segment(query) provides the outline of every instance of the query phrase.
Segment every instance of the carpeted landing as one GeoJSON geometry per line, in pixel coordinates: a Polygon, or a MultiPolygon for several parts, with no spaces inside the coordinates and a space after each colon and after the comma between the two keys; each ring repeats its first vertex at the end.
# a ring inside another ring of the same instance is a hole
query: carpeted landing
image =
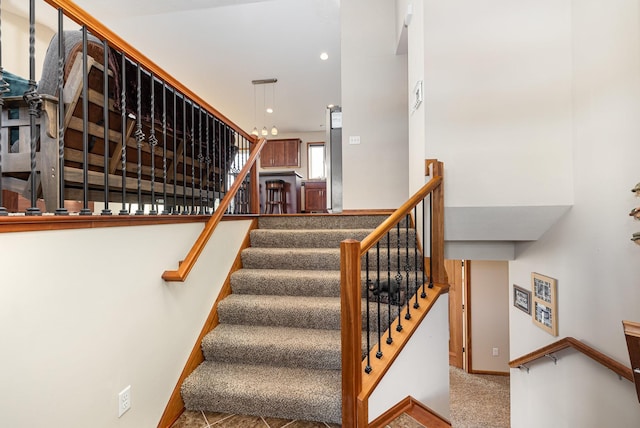
{"type": "MultiPolygon", "coordinates": [[[[232,294],[220,302],[218,309],[220,324],[203,339],[202,348],[206,360],[184,381],[182,395],[187,410],[324,422],[338,424],[341,420],[340,295],[340,241],[350,238],[361,240],[387,217],[382,215],[361,216],[308,215],[260,217],[258,229],[250,233],[251,246],[242,252],[243,268],[231,276],[232,294]]],[[[387,266],[396,271],[399,264],[417,259],[413,250],[405,251],[404,247],[414,248],[415,233],[403,227],[389,235],[389,243],[393,256],[388,258],[386,239],[380,247],[380,269],[386,272],[387,266]],[[403,248],[398,255],[398,240],[403,248]]],[[[376,269],[375,257],[370,257],[371,269],[376,269]]],[[[371,314],[372,325],[376,325],[375,314],[371,314]]],[[[382,319],[383,326],[389,320],[382,319]]]]}

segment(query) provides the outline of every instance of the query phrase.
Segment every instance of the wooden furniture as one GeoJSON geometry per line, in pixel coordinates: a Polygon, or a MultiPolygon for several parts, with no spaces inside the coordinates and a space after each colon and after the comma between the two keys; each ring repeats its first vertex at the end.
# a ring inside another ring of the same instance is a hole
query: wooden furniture
{"type": "Polygon", "coordinates": [[[278,180],[269,180],[265,182],[266,193],[265,212],[269,214],[274,214],[276,209],[280,215],[286,213],[286,202],[285,181],[280,179],[278,180]]]}
{"type": "Polygon", "coordinates": [[[640,323],[629,321],[623,321],[623,327],[626,339],[632,370],[633,381],[635,385],[639,401],[640,401],[640,323]]]}
{"type": "Polygon", "coordinates": [[[262,168],[300,167],[300,151],[301,139],[281,139],[279,140],[268,140],[261,153],[261,157],[260,164],[262,168]]]}
{"type": "Polygon", "coordinates": [[[286,204],[286,213],[301,213],[301,185],[302,179],[301,175],[294,171],[284,171],[282,172],[261,172],[259,175],[260,211],[262,213],[266,213],[266,182],[273,180],[282,180],[285,182],[286,204]]]}
{"type": "Polygon", "coordinates": [[[326,183],[326,181],[305,181],[304,186],[305,203],[304,210],[306,212],[327,212],[326,183]]]}

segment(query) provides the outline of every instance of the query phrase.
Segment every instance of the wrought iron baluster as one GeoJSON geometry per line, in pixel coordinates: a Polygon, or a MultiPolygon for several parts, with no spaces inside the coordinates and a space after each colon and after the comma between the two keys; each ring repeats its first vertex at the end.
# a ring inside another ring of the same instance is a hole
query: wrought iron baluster
{"type": "MultiPolygon", "coordinates": [[[[399,333],[403,328],[401,322],[401,307],[400,302],[402,286],[401,262],[400,239],[400,224],[399,221],[396,225],[396,238],[397,272],[395,277],[397,298],[398,322],[396,329],[399,333]]],[[[391,284],[389,284],[389,303],[391,303],[392,295],[391,288],[391,284]]],[[[391,232],[388,232],[387,239],[391,240],[391,232]]]]}
{"type": "Polygon", "coordinates": [[[83,70],[82,104],[83,124],[83,207],[79,214],[82,215],[91,215],[92,213],[88,206],[88,163],[89,141],[88,122],[89,124],[88,113],[88,75],[89,71],[88,66],[88,43],[87,26],[82,26],[82,48],[83,70]]]}
{"type": "Polygon", "coordinates": [[[433,192],[429,192],[429,249],[430,247],[429,254],[429,284],[428,288],[432,289],[434,285],[433,280],[433,204],[432,198],[433,192]]]}
{"type": "Polygon", "coordinates": [[[409,287],[410,279],[409,246],[409,230],[410,216],[407,214],[405,218],[405,276],[406,280],[405,289],[406,311],[405,318],[407,320],[411,319],[410,308],[409,304],[411,296],[409,287]]]}
{"type": "Polygon", "coordinates": [[[58,64],[57,73],[58,95],[58,182],[59,204],[55,212],[56,215],[69,215],[68,211],[64,205],[65,198],[64,159],[64,139],[65,135],[64,122],[65,112],[64,101],[64,77],[65,55],[64,27],[63,29],[64,13],[60,7],[58,10],[58,64]]]}
{"type": "Polygon", "coordinates": [[[162,88],[162,103],[163,107],[162,116],[163,144],[163,209],[161,214],[165,215],[169,214],[168,206],[167,193],[167,140],[166,101],[166,93],[167,91],[166,82],[163,81],[162,88]]]}
{"type": "Polygon", "coordinates": [[[376,282],[376,287],[377,295],[376,293],[377,309],[377,339],[378,349],[376,353],[376,358],[380,359],[383,355],[381,346],[382,338],[382,333],[381,316],[380,285],[380,243],[379,240],[376,244],[376,267],[377,271],[376,282]]]}
{"type": "Polygon", "coordinates": [[[144,215],[142,196],[142,188],[141,184],[142,178],[142,147],[145,137],[142,128],[142,106],[141,83],[141,67],[139,62],[137,65],[137,90],[136,94],[137,98],[137,120],[135,133],[137,153],[137,188],[138,206],[135,215],[144,215]]]}
{"type": "Polygon", "coordinates": [[[103,45],[103,124],[104,128],[103,132],[104,154],[103,162],[104,178],[104,208],[101,212],[101,215],[112,215],[109,205],[109,162],[110,158],[109,119],[109,48],[108,41],[104,38],[103,45]]]}
{"type": "Polygon", "coordinates": [[[184,215],[188,214],[187,208],[186,195],[187,191],[186,178],[187,177],[186,172],[187,145],[187,132],[186,123],[187,119],[186,112],[186,95],[183,94],[183,130],[183,138],[182,145],[183,147],[181,156],[182,156],[183,175],[182,179],[183,189],[183,195],[182,214],[184,215]]]}
{"type": "Polygon", "coordinates": [[[417,204],[414,208],[414,220],[415,218],[413,238],[414,244],[414,282],[413,293],[415,294],[414,309],[418,309],[420,306],[418,300],[418,290],[419,286],[418,277],[418,269],[419,265],[418,260],[419,250],[417,236],[417,223],[418,215],[417,204]]]}
{"type": "Polygon", "coordinates": [[[370,361],[370,356],[369,352],[370,346],[370,300],[368,294],[369,285],[370,281],[369,276],[369,251],[367,251],[365,255],[365,268],[366,276],[365,289],[367,294],[366,303],[366,366],[364,371],[368,374],[372,371],[370,361]]]}
{"type": "Polygon", "coordinates": [[[391,335],[391,320],[392,322],[391,313],[390,297],[391,281],[391,272],[390,274],[391,266],[391,251],[390,244],[389,233],[387,233],[386,241],[387,247],[387,274],[388,296],[387,300],[388,300],[387,304],[388,326],[388,336],[385,343],[390,344],[394,342],[391,335]]]}
{"type": "Polygon", "coordinates": [[[30,118],[30,177],[31,207],[27,208],[26,215],[34,216],[38,216],[42,214],[40,210],[37,206],[37,189],[36,185],[37,181],[36,162],[36,150],[38,137],[36,123],[36,118],[40,116],[40,110],[42,102],[42,97],[37,91],[35,76],[35,0],[29,0],[29,77],[28,88],[23,97],[28,106],[30,118]]]}
{"type": "Polygon", "coordinates": [[[195,152],[195,105],[192,101],[191,106],[191,163],[191,206],[190,215],[196,215],[195,204],[195,161],[196,157],[195,152]]]}
{"type": "Polygon", "coordinates": [[[200,202],[199,207],[199,214],[202,215],[204,214],[203,197],[203,169],[204,157],[202,149],[202,109],[199,105],[198,110],[198,140],[199,146],[198,150],[199,172],[199,198],[200,202]]]}
{"type": "MultiPolygon", "coordinates": [[[[2,123],[2,117],[4,102],[4,94],[10,91],[9,84],[4,80],[2,62],[1,20],[1,6],[0,8],[0,130],[2,123]]],[[[2,139],[0,133],[0,216],[8,216],[8,212],[4,206],[3,202],[2,163],[2,139]]],[[[8,152],[9,152],[10,143],[8,140],[7,144],[8,152]]],[[[0,1],[0,7],[1,5],[1,0],[0,1]]]]}
{"type": "Polygon", "coordinates": [[[128,118],[126,106],[126,89],[127,85],[126,74],[126,55],[122,51],[121,62],[121,82],[122,82],[120,106],[121,112],[121,193],[121,201],[122,205],[118,215],[129,215],[129,210],[127,209],[126,192],[126,174],[127,168],[126,164],[127,160],[127,118],[128,118]]]}
{"type": "Polygon", "coordinates": [[[173,94],[173,159],[172,163],[173,171],[173,197],[172,214],[175,215],[179,214],[177,203],[177,164],[178,166],[177,135],[178,130],[177,127],[177,97],[176,90],[174,89],[172,90],[173,94]]]}
{"type": "Polygon", "coordinates": [[[421,298],[426,298],[427,296],[425,288],[425,285],[427,281],[426,277],[425,254],[426,246],[425,233],[425,223],[426,209],[425,198],[422,201],[422,235],[423,251],[421,263],[422,267],[422,285],[421,298]]]}
{"type": "Polygon", "coordinates": [[[210,124],[211,116],[208,112],[206,115],[206,156],[205,160],[206,164],[206,198],[207,202],[206,207],[206,214],[210,214],[210,205],[211,201],[210,190],[210,177],[211,169],[210,146],[211,144],[209,128],[210,124]]]}
{"type": "Polygon", "coordinates": [[[150,112],[151,116],[150,129],[149,143],[151,158],[151,207],[148,215],[157,215],[157,208],[155,194],[155,149],[158,143],[155,133],[155,78],[153,72],[150,72],[150,79],[151,91],[150,100],[150,112]]]}

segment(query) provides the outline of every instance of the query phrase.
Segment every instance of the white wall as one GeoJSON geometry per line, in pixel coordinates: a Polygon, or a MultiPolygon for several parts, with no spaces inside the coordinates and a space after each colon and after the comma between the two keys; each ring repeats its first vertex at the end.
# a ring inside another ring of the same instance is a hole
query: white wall
{"type": "Polygon", "coordinates": [[[448,307],[449,303],[448,294],[440,296],[423,321],[398,356],[395,362],[381,380],[369,399],[369,423],[375,419],[408,396],[411,396],[437,413],[444,418],[450,418],[449,395],[449,373],[448,346],[449,338],[448,307]]]}
{"type": "MultiPolygon", "coordinates": [[[[446,206],[566,205],[572,202],[571,146],[572,118],[570,0],[523,0],[516,3],[506,0],[488,0],[480,2],[471,0],[423,0],[424,46],[418,41],[415,49],[421,49],[424,60],[425,103],[424,108],[426,156],[444,160],[446,175],[445,184],[446,206]]],[[[420,66],[416,64],[409,74],[419,76],[420,66]]],[[[409,31],[410,56],[415,55],[409,31]]],[[[415,139],[424,137],[417,132],[415,139]]],[[[414,1],[416,7],[422,2],[414,1]]]]}
{"type": "Polygon", "coordinates": [[[408,197],[408,124],[406,95],[407,77],[407,56],[395,56],[396,44],[395,2],[381,0],[342,0],[341,5],[341,74],[343,126],[342,130],[343,180],[343,209],[381,208],[398,208],[408,197]],[[360,136],[361,144],[349,145],[349,136],[360,136]]]}
{"type": "Polygon", "coordinates": [[[200,331],[248,229],[250,220],[221,223],[185,283],[165,283],[160,277],[164,270],[177,268],[203,227],[201,223],[188,224],[21,233],[8,233],[0,235],[2,281],[0,285],[0,336],[2,341],[0,385],[3,426],[30,427],[36,421],[45,421],[48,426],[139,427],[156,426],[200,331]],[[130,384],[132,408],[118,420],[117,394],[130,384]]]}
{"type": "Polygon", "coordinates": [[[473,371],[496,372],[509,373],[509,367],[509,292],[508,261],[479,261],[473,260],[470,264],[470,282],[471,334],[471,352],[472,358],[471,367],[473,371]],[[498,348],[498,356],[493,356],[493,348],[498,348]]]}
{"type": "MultiPolygon", "coordinates": [[[[626,319],[640,321],[640,265],[638,261],[640,249],[629,240],[633,232],[640,230],[639,224],[626,214],[640,202],[629,190],[640,180],[637,164],[640,154],[640,29],[638,2],[621,0],[604,1],[583,0],[571,3],[573,94],[573,171],[575,187],[574,208],[536,243],[518,245],[515,262],[510,262],[510,282],[528,286],[532,270],[558,279],[558,309],[559,337],[574,336],[626,365],[629,361],[621,321],[626,319]]],[[[532,365],[530,373],[512,370],[511,396],[512,424],[514,428],[539,426],[541,413],[557,427],[592,427],[613,426],[623,428],[640,427],[640,408],[632,384],[576,353],[562,352],[557,366],[547,361],[532,365]]],[[[557,340],[534,325],[515,308],[511,308],[511,357],[515,358],[557,340]]]]}

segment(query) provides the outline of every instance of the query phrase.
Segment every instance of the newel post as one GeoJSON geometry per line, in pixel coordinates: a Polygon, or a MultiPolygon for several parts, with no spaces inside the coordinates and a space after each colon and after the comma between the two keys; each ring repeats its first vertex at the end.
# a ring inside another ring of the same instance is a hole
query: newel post
{"type": "MultiPolygon", "coordinates": [[[[257,159],[253,164],[249,172],[249,210],[251,214],[260,214],[260,200],[259,187],[258,164],[257,159]]],[[[254,141],[249,143],[251,144],[253,150],[257,150],[257,142],[254,141]]]]}
{"type": "Polygon", "coordinates": [[[357,424],[357,397],[362,387],[362,367],[361,344],[362,325],[361,308],[361,272],[360,241],[349,239],[341,242],[341,338],[342,360],[342,426],[346,428],[355,428],[357,424]]]}
{"type": "Polygon", "coordinates": [[[432,274],[433,282],[443,284],[447,283],[447,277],[444,265],[444,177],[443,177],[444,171],[443,163],[439,161],[433,162],[433,177],[441,176],[443,180],[437,188],[432,191],[433,214],[431,236],[433,247],[432,262],[433,270],[432,274]]]}

